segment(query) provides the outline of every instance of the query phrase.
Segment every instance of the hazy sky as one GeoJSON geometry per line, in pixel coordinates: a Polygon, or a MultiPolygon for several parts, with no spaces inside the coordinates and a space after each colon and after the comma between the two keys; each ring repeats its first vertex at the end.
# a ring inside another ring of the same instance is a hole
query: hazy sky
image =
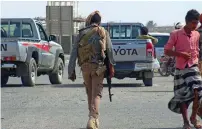
{"type": "MultiPolygon", "coordinates": [[[[179,1],[168,1],[164,2],[158,1],[141,1],[143,2],[137,1],[108,1],[96,2],[98,1],[93,2],[85,1],[87,2],[81,1],[83,2],[79,2],[79,14],[83,16],[87,16],[90,13],[95,10],[99,10],[101,13],[103,17],[103,22],[109,21],[128,22],[140,22],[144,24],[151,19],[159,25],[173,25],[173,23],[180,21],[180,22],[184,22],[184,18],[186,14],[186,12],[190,9],[195,9],[202,13],[202,1],[183,1],[185,2],[179,1]]],[[[44,16],[46,15],[46,11],[45,7],[47,3],[48,2],[42,1],[3,1],[1,4],[1,17],[5,18],[6,17],[31,17],[44,16]]]]}

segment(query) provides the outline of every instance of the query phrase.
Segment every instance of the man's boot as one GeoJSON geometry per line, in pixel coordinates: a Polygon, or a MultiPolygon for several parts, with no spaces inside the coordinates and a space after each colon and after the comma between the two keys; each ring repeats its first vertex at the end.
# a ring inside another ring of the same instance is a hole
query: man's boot
{"type": "Polygon", "coordinates": [[[97,117],[96,121],[96,125],[97,129],[99,129],[99,119],[97,117]]]}
{"type": "Polygon", "coordinates": [[[90,117],[87,124],[87,129],[98,129],[99,123],[98,119],[93,118],[95,117],[90,117]]]}

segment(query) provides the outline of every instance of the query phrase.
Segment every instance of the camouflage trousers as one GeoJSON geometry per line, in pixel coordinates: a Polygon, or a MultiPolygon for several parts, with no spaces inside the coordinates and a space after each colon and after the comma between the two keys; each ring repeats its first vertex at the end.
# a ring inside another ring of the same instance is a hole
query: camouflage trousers
{"type": "Polygon", "coordinates": [[[102,96],[103,86],[104,72],[98,76],[96,73],[97,68],[98,70],[98,65],[96,64],[90,63],[86,63],[81,66],[81,69],[84,81],[84,85],[86,89],[87,97],[88,101],[89,117],[93,117],[97,119],[99,115],[99,110],[100,100],[102,96]]]}

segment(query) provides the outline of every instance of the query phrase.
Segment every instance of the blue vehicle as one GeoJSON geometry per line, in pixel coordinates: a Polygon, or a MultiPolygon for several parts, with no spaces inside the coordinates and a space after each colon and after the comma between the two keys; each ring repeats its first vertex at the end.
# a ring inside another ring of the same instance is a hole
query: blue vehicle
{"type": "Polygon", "coordinates": [[[158,39],[158,43],[155,45],[156,55],[157,59],[160,60],[161,56],[165,55],[164,54],[164,47],[166,43],[167,43],[170,36],[170,33],[150,33],[148,34],[158,39]]]}

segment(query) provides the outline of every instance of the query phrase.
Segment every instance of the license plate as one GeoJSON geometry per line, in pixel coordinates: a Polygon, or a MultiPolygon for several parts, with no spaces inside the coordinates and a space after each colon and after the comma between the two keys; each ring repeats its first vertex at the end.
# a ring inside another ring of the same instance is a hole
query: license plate
{"type": "Polygon", "coordinates": [[[136,63],[135,65],[135,69],[144,69],[148,68],[147,64],[143,63],[136,63]]]}
{"type": "Polygon", "coordinates": [[[14,64],[1,64],[1,68],[16,68],[16,65],[14,64]]]}

